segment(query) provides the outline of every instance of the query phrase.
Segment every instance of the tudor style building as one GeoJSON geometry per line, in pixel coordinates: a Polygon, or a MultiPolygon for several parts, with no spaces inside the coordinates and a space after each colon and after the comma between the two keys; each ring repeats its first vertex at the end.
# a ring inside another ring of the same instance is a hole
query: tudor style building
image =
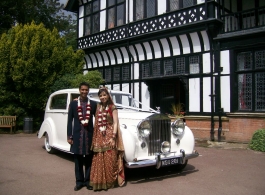
{"type": "Polygon", "coordinates": [[[77,39],[78,48],[86,52],[84,68],[84,72],[95,70],[100,71],[106,83],[111,89],[120,90],[133,93],[134,98],[153,108],[160,107],[161,112],[170,113],[172,104],[183,103],[186,123],[192,130],[196,138],[219,140],[248,142],[251,138],[254,131],[265,126],[265,0],[125,0],[68,0],[65,10],[77,13],[78,20],[77,39]]]}

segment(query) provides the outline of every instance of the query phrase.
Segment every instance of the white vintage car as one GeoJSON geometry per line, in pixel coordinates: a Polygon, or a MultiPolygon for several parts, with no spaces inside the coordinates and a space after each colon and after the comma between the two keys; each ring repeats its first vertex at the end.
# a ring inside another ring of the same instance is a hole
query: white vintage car
{"type": "MultiPolygon", "coordinates": [[[[135,168],[149,166],[155,166],[158,168],[165,166],[173,165],[181,170],[187,165],[188,159],[194,158],[198,156],[198,152],[194,150],[195,140],[192,132],[181,119],[175,120],[173,123],[167,115],[161,114],[157,111],[147,107],[136,101],[131,94],[119,91],[115,91],[111,90],[110,93],[116,106],[117,106],[120,125],[125,151],[125,166],[129,168],[135,168]]],[[[70,153],[70,146],[67,142],[67,123],[68,105],[73,99],[79,96],[79,91],[77,87],[76,89],[70,89],[60,90],[51,94],[46,105],[44,120],[38,133],[38,138],[45,136],[44,142],[45,148],[48,153],[52,153],[56,151],[56,149],[70,153]]],[[[98,102],[99,100],[97,94],[99,89],[90,89],[89,94],[90,99],[98,102]]]]}

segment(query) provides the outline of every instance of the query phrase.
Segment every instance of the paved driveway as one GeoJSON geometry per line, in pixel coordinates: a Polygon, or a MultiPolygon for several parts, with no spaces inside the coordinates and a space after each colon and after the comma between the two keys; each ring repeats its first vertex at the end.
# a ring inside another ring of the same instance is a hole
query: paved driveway
{"type": "Polygon", "coordinates": [[[75,185],[73,155],[60,152],[54,155],[50,155],[44,150],[43,145],[44,139],[37,139],[36,135],[28,134],[18,134],[14,135],[2,134],[0,138],[0,195],[53,195],[92,194],[143,195],[171,195],[175,194],[184,195],[248,195],[263,195],[265,191],[265,153],[256,152],[246,149],[238,149],[234,147],[229,149],[222,149],[225,147],[210,148],[195,146],[200,153],[200,157],[190,160],[188,165],[183,172],[179,173],[175,171],[173,167],[157,170],[153,168],[137,169],[126,171],[126,177],[127,183],[125,187],[111,189],[107,191],[93,192],[84,188],[77,192],[72,191],[75,185]]]}

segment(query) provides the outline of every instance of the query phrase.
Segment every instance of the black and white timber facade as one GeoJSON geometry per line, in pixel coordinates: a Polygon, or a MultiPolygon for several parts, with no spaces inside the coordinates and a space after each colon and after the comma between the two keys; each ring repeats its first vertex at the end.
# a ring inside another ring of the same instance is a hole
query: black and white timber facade
{"type": "Polygon", "coordinates": [[[65,10],[77,13],[78,20],[77,39],[78,48],[85,51],[84,73],[94,70],[101,72],[107,86],[112,89],[125,91],[132,93],[135,99],[155,109],[159,106],[162,113],[171,113],[171,104],[180,103],[184,104],[185,118],[197,138],[222,139],[236,141],[249,141],[251,135],[260,125],[252,126],[252,130],[242,130],[239,125],[240,132],[233,127],[232,121],[248,119],[250,123],[257,123],[261,118],[265,119],[265,0],[126,0],[68,0],[65,10]]]}

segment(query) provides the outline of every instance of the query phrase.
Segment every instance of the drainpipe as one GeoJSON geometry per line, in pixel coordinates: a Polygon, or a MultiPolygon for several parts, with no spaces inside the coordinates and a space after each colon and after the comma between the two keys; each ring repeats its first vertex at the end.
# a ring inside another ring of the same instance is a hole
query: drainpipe
{"type": "Polygon", "coordinates": [[[211,95],[210,93],[211,101],[211,124],[210,137],[211,141],[214,141],[214,99],[215,95],[213,91],[213,77],[214,79],[213,72],[213,54],[214,54],[212,50],[211,49],[210,56],[210,63],[211,73],[211,77],[210,81],[211,80],[210,84],[211,88],[211,95]]]}

